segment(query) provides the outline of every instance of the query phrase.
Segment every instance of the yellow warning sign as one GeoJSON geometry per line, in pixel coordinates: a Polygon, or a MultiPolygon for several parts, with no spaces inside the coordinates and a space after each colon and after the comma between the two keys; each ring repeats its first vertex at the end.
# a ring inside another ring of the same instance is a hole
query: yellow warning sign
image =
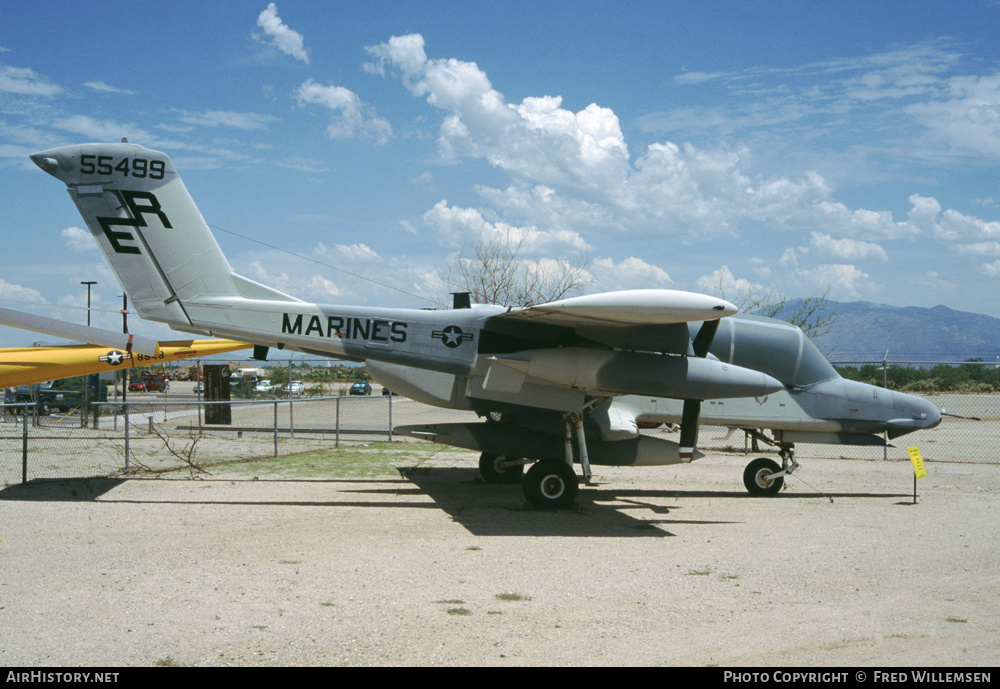
{"type": "Polygon", "coordinates": [[[907,449],[910,458],[914,468],[915,478],[923,478],[928,477],[921,454],[917,446],[912,446],[907,449]]]}

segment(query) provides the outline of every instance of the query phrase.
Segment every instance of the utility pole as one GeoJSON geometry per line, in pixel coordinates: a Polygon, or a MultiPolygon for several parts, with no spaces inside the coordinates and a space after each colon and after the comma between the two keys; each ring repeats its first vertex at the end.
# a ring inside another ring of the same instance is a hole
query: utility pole
{"type": "Polygon", "coordinates": [[[81,281],[80,284],[87,286],[87,326],[91,326],[91,289],[92,285],[96,285],[98,283],[95,281],[81,281]]]}
{"type": "MultiPolygon", "coordinates": [[[[122,401],[124,406],[127,401],[127,394],[128,381],[130,377],[130,371],[132,367],[122,370],[122,401]]],[[[128,334],[127,319],[127,294],[122,294],[123,302],[122,312],[123,323],[123,334],[128,334]]],[[[130,351],[128,356],[133,356],[130,351]]],[[[126,415],[126,425],[127,423],[127,417],[126,415]]],[[[134,366],[134,359],[133,361],[133,368],[134,366]]]]}
{"type": "MultiPolygon", "coordinates": [[[[81,410],[81,428],[85,428],[86,426],[88,412],[90,411],[90,390],[91,376],[87,375],[80,378],[83,384],[82,389],[83,406],[81,410]]],[[[91,323],[91,290],[92,286],[98,283],[95,281],[81,281],[81,285],[86,285],[87,289],[87,326],[90,327],[91,323]]]]}

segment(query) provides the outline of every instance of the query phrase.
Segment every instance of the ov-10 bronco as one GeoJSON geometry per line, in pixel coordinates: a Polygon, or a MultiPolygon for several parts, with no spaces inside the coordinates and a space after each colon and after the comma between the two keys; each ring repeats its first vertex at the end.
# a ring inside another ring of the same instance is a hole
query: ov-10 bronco
{"type": "Polygon", "coordinates": [[[458,303],[439,311],[331,305],[306,302],[234,273],[166,154],[124,143],[71,145],[30,156],[42,170],[62,181],[139,315],[183,331],[230,337],[254,344],[260,356],[271,346],[368,362],[373,378],[394,391],[438,406],[476,410],[484,422],[407,427],[403,432],[481,451],[480,468],[486,480],[521,480],[524,465],[534,463],[523,477],[525,496],[537,507],[566,507],[576,500],[579,480],[573,464],[589,479],[592,464],[649,465],[688,462],[702,456],[696,449],[699,422],[771,431],[783,457],[783,467],[768,459],[751,462],[743,479],[752,493],[768,494],[780,489],[783,477],[796,468],[793,442],[874,443],[881,432],[897,435],[938,424],[941,412],[924,400],[842,380],[800,331],[780,322],[734,316],[736,307],[720,298],[673,290],[636,290],[586,295],[523,308],[458,303]],[[679,443],[639,433],[639,421],[679,421],[679,443]],[[724,401],[706,413],[705,400],[724,401]]]}

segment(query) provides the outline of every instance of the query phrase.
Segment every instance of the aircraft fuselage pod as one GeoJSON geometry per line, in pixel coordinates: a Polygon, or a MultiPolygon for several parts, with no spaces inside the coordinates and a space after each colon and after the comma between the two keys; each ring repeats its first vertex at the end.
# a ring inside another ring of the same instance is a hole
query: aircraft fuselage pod
{"type": "MultiPolygon", "coordinates": [[[[767,374],[782,383],[781,389],[753,396],[710,399],[701,406],[700,424],[746,430],[779,447],[784,467],[764,465],[772,474],[781,474],[753,492],[772,495],[779,480],[796,466],[793,455],[794,443],[812,443],[882,446],[889,439],[936,426],[942,421],[940,409],[920,397],[843,379],[799,328],[775,319],[738,315],[722,320],[708,354],[711,359],[767,374]]],[[[474,450],[493,457],[542,459],[556,453],[561,431],[560,416],[547,410],[554,409],[542,379],[524,379],[522,388],[534,402],[530,407],[517,398],[483,384],[484,376],[456,376],[373,363],[368,368],[375,379],[392,390],[430,404],[477,411],[482,414],[498,416],[504,423],[442,424],[398,428],[400,432],[474,450]]],[[[678,455],[676,444],[661,438],[657,432],[642,434],[642,425],[683,423],[683,400],[663,396],[630,394],[606,398],[588,398],[587,417],[589,460],[595,464],[668,464],[686,461],[678,455]]],[[[692,338],[698,324],[691,324],[692,338]]]]}
{"type": "MultiPolygon", "coordinates": [[[[780,390],[752,396],[710,399],[702,406],[701,425],[771,430],[779,442],[809,442],[854,445],[883,445],[882,433],[894,438],[917,430],[933,428],[941,422],[941,412],[935,405],[919,397],[842,378],[798,328],[774,319],[737,315],[724,320],[711,350],[711,356],[764,372],[784,384],[780,390]]],[[[521,389],[530,390],[529,398],[541,404],[523,405],[521,398],[483,386],[483,376],[439,375],[433,372],[373,363],[368,368],[376,380],[394,391],[429,404],[460,409],[472,409],[488,415],[492,412],[525,413],[548,406],[558,410],[559,404],[546,405],[544,380],[524,379],[521,389]]],[[[614,397],[593,405],[587,416],[605,439],[637,436],[640,423],[681,423],[682,400],[660,396],[631,394],[614,397]]]]}

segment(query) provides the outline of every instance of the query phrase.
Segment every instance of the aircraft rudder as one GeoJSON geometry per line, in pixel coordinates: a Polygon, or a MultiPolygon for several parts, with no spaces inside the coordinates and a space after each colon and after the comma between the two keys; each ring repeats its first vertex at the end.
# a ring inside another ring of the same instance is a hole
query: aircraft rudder
{"type": "Polygon", "coordinates": [[[132,144],[75,144],[34,154],[30,157],[42,170],[63,181],[108,262],[128,294],[134,308],[144,318],[186,327],[193,326],[183,307],[185,302],[205,297],[238,296],[231,277],[232,270],[169,157],[164,153],[132,144]]]}

